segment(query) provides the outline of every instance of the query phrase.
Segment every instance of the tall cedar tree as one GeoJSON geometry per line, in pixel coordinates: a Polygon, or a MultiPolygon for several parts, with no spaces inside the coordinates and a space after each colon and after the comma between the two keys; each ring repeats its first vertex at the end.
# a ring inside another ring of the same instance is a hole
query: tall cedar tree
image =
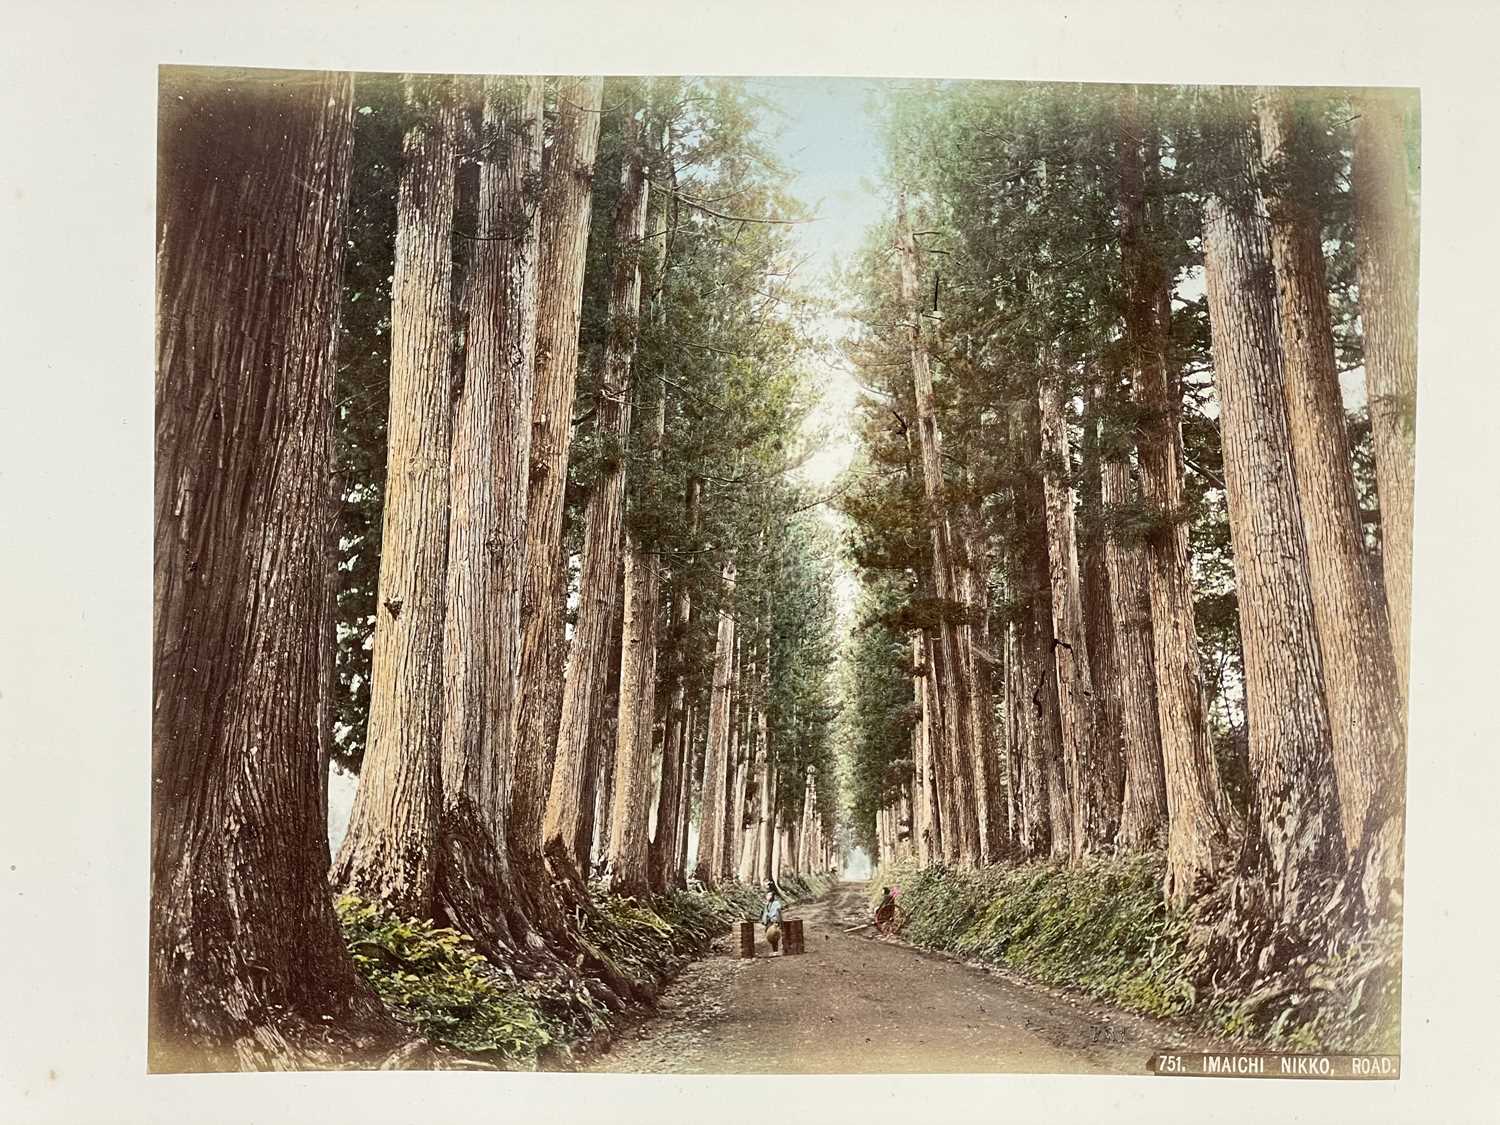
{"type": "Polygon", "coordinates": [[[581,567],[578,620],[569,653],[555,763],[543,825],[544,851],[558,874],[580,885],[587,872],[588,856],[576,852],[586,787],[585,766],[589,743],[597,737],[593,722],[608,669],[609,654],[604,645],[616,599],[625,484],[625,443],[630,431],[633,364],[638,333],[641,281],[639,261],[649,198],[639,121],[632,115],[621,171],[621,188],[612,223],[614,257],[608,309],[609,325],[595,429],[606,444],[604,467],[589,497],[581,567]]]}
{"type": "Polygon", "coordinates": [[[1051,599],[1053,664],[1058,690],[1060,723],[1063,742],[1066,787],[1070,797],[1070,860],[1078,862],[1088,847],[1094,823],[1103,811],[1090,803],[1084,784],[1098,769],[1094,747],[1094,690],[1083,618],[1082,596],[1076,541],[1073,492],[1069,483],[1071,460],[1059,378],[1044,374],[1039,384],[1039,417],[1051,599]]]}
{"type": "Polygon", "coordinates": [[[937,632],[942,661],[938,664],[939,682],[947,687],[945,702],[953,711],[951,748],[957,798],[955,834],[958,839],[960,860],[966,864],[982,863],[983,851],[976,786],[972,714],[973,698],[968,682],[968,670],[973,667],[968,623],[953,618],[958,601],[951,514],[945,496],[942,463],[942,445],[934,401],[929,361],[921,325],[921,310],[917,293],[918,255],[903,192],[898,202],[897,254],[900,260],[902,308],[907,327],[928,522],[933,546],[933,571],[936,595],[943,607],[937,632]]]}
{"type": "Polygon", "coordinates": [[[333,884],[379,902],[401,916],[431,917],[440,798],[439,775],[442,723],[442,649],[449,498],[452,234],[455,194],[457,108],[453,81],[406,75],[402,81],[406,125],[402,151],[392,298],[387,459],[369,719],[365,754],[350,821],[331,875],[333,884]]]}
{"type": "Polygon", "coordinates": [[[735,620],[732,603],[738,574],[732,560],[724,564],[722,575],[724,596],[720,607],[705,755],[702,776],[702,791],[697,857],[693,878],[706,886],[718,885],[719,841],[722,835],[723,803],[729,746],[730,709],[733,691],[735,636],[735,620]]]}
{"type": "Polygon", "coordinates": [[[436,898],[442,920],[472,937],[487,954],[540,945],[510,872],[506,836],[506,808],[511,778],[509,731],[519,652],[519,609],[536,330],[536,261],[539,230],[538,186],[542,135],[542,87],[539,79],[482,79],[483,117],[477,243],[469,286],[469,318],[462,388],[454,408],[444,650],[444,719],[441,764],[443,808],[436,898]]]}
{"type": "Polygon", "coordinates": [[[157,341],[149,1066],[154,1070],[322,1066],[394,1042],[399,1032],[345,953],[325,881],[328,856],[319,780],[327,579],[334,344],[352,142],[352,83],[349,75],[167,70],[160,77],[157,240],[157,341]]]}
{"type": "Polygon", "coordinates": [[[1296,103],[1285,92],[1263,91],[1257,103],[1275,272],[1291,446],[1308,546],[1315,622],[1322,655],[1345,842],[1352,855],[1381,820],[1380,802],[1404,761],[1404,725],[1390,632],[1369,571],[1354,483],[1348,433],[1336,368],[1319,216],[1306,197],[1310,178],[1305,166],[1306,131],[1316,106],[1296,103]]]}
{"type": "Polygon", "coordinates": [[[1407,699],[1411,618],[1411,574],[1417,342],[1417,238],[1410,194],[1405,117],[1407,98],[1392,91],[1368,91],[1357,100],[1353,172],[1360,311],[1364,334],[1364,356],[1379,498],[1383,573],[1396,668],[1402,699],[1407,699]]]}
{"type": "Polygon", "coordinates": [[[511,727],[515,758],[508,827],[511,858],[548,931],[556,931],[541,850],[543,820],[551,782],[562,703],[567,572],[563,544],[567,474],[579,363],[579,328],[594,186],[594,166],[599,143],[603,79],[568,76],[557,83],[554,136],[544,155],[537,289],[536,391],[534,400],[521,620],[523,630],[518,683],[511,727]]]}
{"type": "Polygon", "coordinates": [[[1207,200],[1204,221],[1206,280],[1224,444],[1224,465],[1235,554],[1246,682],[1245,689],[1253,796],[1241,872],[1254,881],[1248,899],[1271,918],[1306,923],[1322,904],[1322,882],[1341,866],[1341,833],[1322,665],[1315,631],[1308,555],[1292,463],[1267,227],[1251,183],[1248,130],[1241,129],[1232,142],[1239,151],[1239,187],[1207,200]]]}
{"type": "Polygon", "coordinates": [[[1180,511],[1183,501],[1179,399],[1174,399],[1167,352],[1169,327],[1162,314],[1165,279],[1147,230],[1145,172],[1136,93],[1133,88],[1124,95],[1120,123],[1120,197],[1122,264],[1127,289],[1125,323],[1136,403],[1145,411],[1137,433],[1142,499],[1156,522],[1147,544],[1147,582],[1152,611],[1158,709],[1169,819],[1166,886],[1168,897],[1179,904],[1194,895],[1199,877],[1221,874],[1229,845],[1228,810],[1209,736],[1204,690],[1194,625],[1187,534],[1180,511]]]}

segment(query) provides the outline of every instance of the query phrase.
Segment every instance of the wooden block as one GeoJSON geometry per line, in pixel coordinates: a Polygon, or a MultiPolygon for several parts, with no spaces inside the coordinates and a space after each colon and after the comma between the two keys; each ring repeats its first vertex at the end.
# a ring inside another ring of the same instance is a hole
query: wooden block
{"type": "Polygon", "coordinates": [[[786,954],[801,954],[805,952],[803,927],[802,919],[784,919],[784,946],[786,954]]]}
{"type": "Polygon", "coordinates": [[[739,950],[739,957],[753,959],[755,955],[755,922],[746,921],[739,924],[739,935],[740,939],[739,950]]]}

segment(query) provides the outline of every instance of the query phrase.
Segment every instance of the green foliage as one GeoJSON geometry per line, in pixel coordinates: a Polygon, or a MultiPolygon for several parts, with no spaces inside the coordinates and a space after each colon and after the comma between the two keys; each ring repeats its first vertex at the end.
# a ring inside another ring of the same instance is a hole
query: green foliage
{"type": "Polygon", "coordinates": [[[845,650],[843,691],[846,704],[840,728],[844,766],[844,790],[847,818],[859,844],[874,856],[877,846],[875,817],[911,779],[913,769],[911,735],[917,719],[912,682],[913,656],[911,641],[898,622],[898,609],[903,599],[905,582],[892,575],[877,575],[866,580],[858,600],[856,624],[845,650]]]}
{"type": "Polygon", "coordinates": [[[336,623],[338,689],[334,702],[334,756],[341,766],[357,770],[362,759],[370,695],[371,648],[375,623],[385,475],[391,292],[402,131],[401,94],[397,75],[370,75],[359,78],[354,131],[354,160],[348,209],[335,385],[335,486],[338,499],[336,556],[338,572],[336,623]]]}
{"type": "Polygon", "coordinates": [[[1161,894],[1164,860],[1159,853],[1088,859],[1077,868],[1046,862],[973,870],[892,868],[874,882],[897,887],[905,939],[923,947],[1010,968],[1042,983],[1079,990],[1093,997],[1150,1016],[1182,1019],[1211,1035],[1256,1042],[1279,1050],[1392,1052],[1398,1048],[1401,963],[1399,926],[1387,923],[1347,943],[1340,951],[1313,964],[1297,985],[1284,989],[1279,982],[1249,995],[1223,990],[1209,977],[1202,939],[1215,924],[1208,914],[1170,911],[1161,894]]]}
{"type": "MultiPolygon", "coordinates": [[[[468,935],[426,921],[397,919],[363,898],[344,894],[335,904],[345,943],[357,967],[396,1019],[438,1044],[509,1067],[533,1067],[544,1048],[566,1049],[604,1027],[607,1012],[577,977],[548,976],[522,980],[508,965],[496,965],[478,953],[468,935]]],[[[593,909],[584,913],[582,939],[592,951],[638,985],[654,986],[673,974],[688,957],[701,956],[732,922],[760,916],[761,894],[757,888],[736,883],[706,892],[680,891],[643,900],[612,895],[593,888],[593,909]]],[[[789,904],[827,891],[828,878],[792,876],[780,883],[789,904]]]]}
{"type": "Polygon", "coordinates": [[[337,901],[338,916],[351,957],[393,1015],[436,1043],[508,1063],[533,1061],[538,1051],[565,1035],[567,1025],[544,1010],[555,997],[555,983],[523,982],[477,953],[469,936],[416,919],[403,921],[382,912],[375,904],[347,894],[337,901]]]}
{"type": "MultiPolygon", "coordinates": [[[[705,891],[678,891],[642,899],[605,893],[597,883],[591,889],[596,911],[584,919],[584,939],[593,951],[629,979],[640,984],[655,984],[684,960],[705,953],[711,941],[734,922],[760,918],[763,898],[760,888],[736,882],[705,891]]],[[[830,882],[825,876],[789,876],[778,882],[789,905],[825,892],[830,882]]]]}
{"type": "Polygon", "coordinates": [[[1187,949],[1188,917],[1167,911],[1161,893],[1162,866],[1159,857],[1135,855],[1121,858],[1092,859],[1077,869],[1045,863],[962,871],[940,867],[887,873],[882,881],[899,887],[899,906],[908,920],[903,935],[918,945],[1012,968],[1044,983],[1072,987],[1125,1008],[1156,1016],[1178,1016],[1194,1005],[1193,960],[1187,949]]]}

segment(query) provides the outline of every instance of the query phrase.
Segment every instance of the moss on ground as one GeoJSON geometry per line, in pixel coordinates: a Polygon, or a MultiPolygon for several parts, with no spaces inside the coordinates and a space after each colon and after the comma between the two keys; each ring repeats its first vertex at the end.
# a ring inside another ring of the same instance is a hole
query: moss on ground
{"type": "MultiPolygon", "coordinates": [[[[512,1069],[532,1069],[546,1052],[566,1053],[607,1026],[608,1011],[579,978],[562,974],[523,980],[511,966],[493,963],[477,952],[469,936],[424,920],[400,920],[361,898],[345,895],[336,902],[346,945],[359,969],[395,1018],[437,1046],[475,1060],[512,1069]]],[[[589,888],[594,909],[584,915],[580,936],[590,949],[643,991],[651,994],[688,960],[706,953],[712,941],[736,921],[759,917],[762,897],[758,888],[737,883],[707,891],[682,891],[640,899],[609,894],[600,884],[589,888]]],[[[832,884],[830,878],[790,876],[780,882],[789,903],[821,895],[832,884]]]]}
{"type": "Polygon", "coordinates": [[[1012,969],[1040,982],[1073,989],[1122,1008],[1150,1016],[1183,1020],[1203,1033],[1290,1050],[1395,1050],[1400,971],[1399,933],[1387,926],[1349,941],[1338,956],[1309,966],[1286,988],[1225,991],[1208,978],[1201,940],[1212,918],[1168,910],[1162,897],[1163,858],[1149,853],[1087,860],[1076,868],[1049,862],[961,870],[942,867],[885,869],[872,885],[872,903],[883,883],[897,888],[903,937],[918,946],[1012,969]]]}

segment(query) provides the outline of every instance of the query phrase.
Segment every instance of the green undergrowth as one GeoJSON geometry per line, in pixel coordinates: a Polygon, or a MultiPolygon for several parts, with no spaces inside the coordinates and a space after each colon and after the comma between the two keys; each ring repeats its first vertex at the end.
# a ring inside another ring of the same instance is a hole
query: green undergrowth
{"type": "MultiPolygon", "coordinates": [[[[523,980],[509,965],[493,963],[478,953],[468,935],[421,920],[396,918],[361,898],[345,894],[336,904],[345,942],[358,968],[396,1019],[440,1047],[506,1068],[532,1068],[545,1051],[567,1051],[608,1025],[608,1010],[583,984],[560,975],[523,980]]],[[[711,942],[736,921],[759,917],[763,895],[757,888],[740,884],[640,898],[613,895],[597,884],[589,888],[594,910],[582,919],[580,936],[592,953],[648,994],[690,959],[705,953],[711,942]]],[[[827,877],[790,877],[780,882],[789,903],[821,895],[832,882],[827,877]]]]}
{"type": "Polygon", "coordinates": [[[1162,903],[1160,870],[1150,857],[1134,856],[1126,859],[1090,860],[1078,869],[1049,864],[962,870],[934,867],[886,872],[883,881],[897,886],[905,938],[923,947],[1012,968],[1044,983],[1073,987],[1130,1010],[1157,1016],[1178,1016],[1193,1007],[1196,997],[1186,945],[1188,918],[1167,912],[1162,903]]]}
{"type": "MultiPolygon", "coordinates": [[[[598,913],[584,920],[584,936],[596,953],[609,961],[624,977],[639,985],[651,986],[676,969],[684,961],[706,952],[711,941],[736,921],[760,918],[764,895],[757,886],[735,883],[712,889],[680,891],[647,898],[623,897],[609,893],[602,884],[591,884],[590,893],[598,913]]],[[[787,876],[778,881],[788,904],[814,897],[827,890],[832,880],[823,876],[787,876]]]]}
{"type": "Polygon", "coordinates": [[[1291,1050],[1394,1050],[1391,1006],[1399,1000],[1399,939],[1389,930],[1378,931],[1302,974],[1303,987],[1267,998],[1263,993],[1222,990],[1208,979],[1201,938],[1208,919],[1167,909],[1162,896],[1163,858],[1151,853],[1089,859],[1077,867],[1045,862],[964,870],[941,867],[885,869],[874,883],[872,902],[882,884],[897,887],[903,938],[921,947],[1011,969],[1041,983],[1073,989],[1132,1012],[1184,1021],[1203,1033],[1291,1050]]]}
{"type": "Polygon", "coordinates": [[[434,1043],[502,1065],[531,1062],[547,1046],[579,1034],[603,1019],[602,1011],[585,990],[570,988],[562,979],[521,980],[508,965],[496,965],[477,952],[470,937],[455,930],[417,919],[400,920],[357,896],[345,895],[336,904],[345,942],[358,968],[394,1017],[434,1043]]]}

